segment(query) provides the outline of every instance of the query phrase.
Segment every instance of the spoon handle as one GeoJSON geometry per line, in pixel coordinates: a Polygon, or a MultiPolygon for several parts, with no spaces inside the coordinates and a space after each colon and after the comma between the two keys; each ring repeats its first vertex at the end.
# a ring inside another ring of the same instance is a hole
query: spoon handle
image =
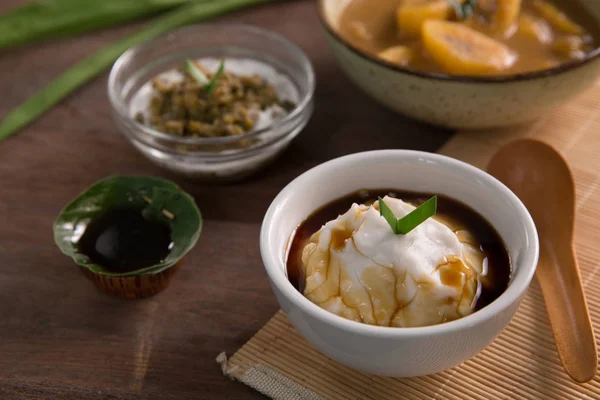
{"type": "Polygon", "coordinates": [[[580,383],[590,381],[594,376],[597,370],[598,356],[593,330],[583,290],[581,279],[574,250],[571,245],[564,249],[557,249],[549,243],[541,243],[542,250],[536,276],[541,287],[559,356],[566,371],[572,379],[580,383]]]}

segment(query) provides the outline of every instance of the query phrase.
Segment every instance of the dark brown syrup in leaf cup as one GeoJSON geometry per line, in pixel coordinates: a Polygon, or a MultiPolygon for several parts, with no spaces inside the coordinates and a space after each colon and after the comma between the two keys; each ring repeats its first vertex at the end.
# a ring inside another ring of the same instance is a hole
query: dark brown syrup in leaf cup
{"type": "Polygon", "coordinates": [[[86,190],[63,210],[54,224],[55,241],[63,253],[70,256],[90,280],[101,290],[111,295],[127,299],[147,297],[156,294],[167,286],[171,278],[180,267],[182,258],[195,244],[200,234],[202,223],[201,215],[192,198],[172,182],[152,177],[117,176],[101,180],[86,190]]]}

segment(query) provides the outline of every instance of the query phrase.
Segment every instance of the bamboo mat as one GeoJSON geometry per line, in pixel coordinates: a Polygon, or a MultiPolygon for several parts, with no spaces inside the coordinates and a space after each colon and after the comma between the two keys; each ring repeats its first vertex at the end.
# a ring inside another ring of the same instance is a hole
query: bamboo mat
{"type": "MultiPolygon", "coordinates": [[[[512,322],[492,344],[476,357],[451,370],[425,377],[404,379],[384,378],[362,374],[344,367],[320,354],[301,338],[280,311],[246,344],[228,360],[222,353],[218,358],[225,374],[250,386],[274,399],[419,399],[600,399],[600,374],[590,383],[579,385],[570,380],[562,368],[556,350],[539,286],[534,280],[512,322]]],[[[597,338],[600,324],[600,80],[587,92],[569,104],[528,126],[489,132],[473,132],[457,134],[440,152],[484,168],[495,150],[507,141],[522,137],[535,137],[554,145],[563,152],[570,164],[576,180],[577,192],[576,249],[591,315],[597,338]]]]}

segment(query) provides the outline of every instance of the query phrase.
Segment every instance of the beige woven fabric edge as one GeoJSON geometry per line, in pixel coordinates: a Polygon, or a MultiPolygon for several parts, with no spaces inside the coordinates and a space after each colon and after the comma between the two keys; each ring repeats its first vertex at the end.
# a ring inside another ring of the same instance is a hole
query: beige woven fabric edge
{"type": "MultiPolygon", "coordinates": [[[[539,286],[534,281],[527,293],[514,319],[504,332],[486,349],[476,357],[451,370],[430,376],[406,379],[384,378],[362,374],[339,365],[316,351],[298,335],[280,310],[252,339],[233,355],[224,368],[225,374],[254,388],[276,400],[351,399],[537,399],[600,399],[600,375],[588,384],[580,385],[571,381],[562,368],[556,350],[539,286]]],[[[495,150],[513,138],[534,137],[554,145],[561,150],[568,160],[575,176],[577,192],[576,249],[592,319],[596,326],[595,333],[598,338],[600,323],[600,193],[600,83],[596,84],[592,89],[571,103],[531,125],[488,132],[468,132],[458,134],[441,149],[442,153],[484,168],[495,150]]]]}
{"type": "Polygon", "coordinates": [[[264,365],[255,363],[250,366],[245,366],[235,363],[230,364],[225,353],[222,353],[217,356],[216,360],[222,368],[223,374],[234,380],[240,381],[273,399],[288,400],[324,400],[326,399],[297,383],[293,380],[264,365]]]}

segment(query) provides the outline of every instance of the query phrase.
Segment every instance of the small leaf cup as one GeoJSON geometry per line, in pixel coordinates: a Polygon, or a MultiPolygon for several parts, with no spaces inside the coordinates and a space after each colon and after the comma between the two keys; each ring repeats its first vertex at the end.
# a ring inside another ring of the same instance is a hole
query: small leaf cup
{"type": "Polygon", "coordinates": [[[192,197],[172,182],[158,178],[143,176],[114,176],[99,181],[84,191],[61,211],[54,224],[54,237],[57,245],[64,254],[70,256],[88,278],[101,290],[111,295],[126,299],[134,299],[152,296],[166,287],[174,274],[181,266],[182,259],[197,242],[202,226],[202,216],[192,197]],[[148,217],[169,224],[173,246],[169,254],[161,261],[151,266],[127,272],[114,272],[96,263],[80,251],[77,245],[87,226],[91,221],[112,210],[125,207],[138,209],[148,217]]]}

